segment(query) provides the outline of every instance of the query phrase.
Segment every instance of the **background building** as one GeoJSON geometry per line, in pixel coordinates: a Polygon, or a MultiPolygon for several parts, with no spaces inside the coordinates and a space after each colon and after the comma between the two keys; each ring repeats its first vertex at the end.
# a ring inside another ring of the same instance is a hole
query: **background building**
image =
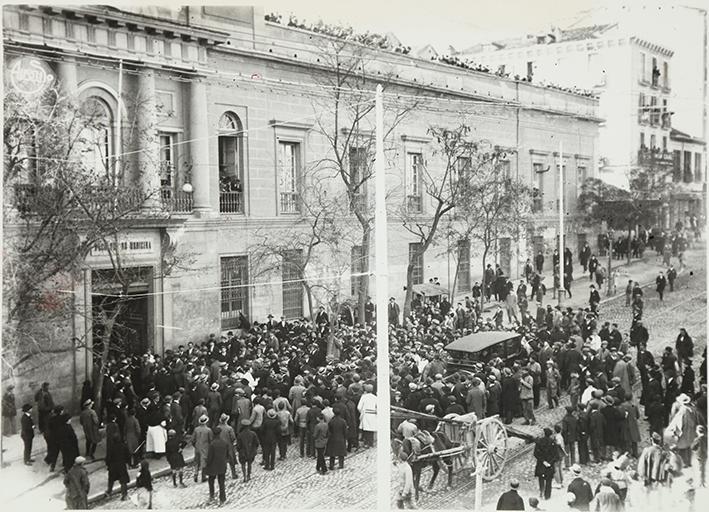
{"type": "MultiPolygon", "coordinates": [[[[6,6],[3,11],[5,72],[47,65],[65,90],[103,106],[112,126],[105,134],[105,150],[114,157],[135,158],[149,171],[133,177],[136,184],[160,189],[159,215],[147,216],[142,226],[124,234],[124,254],[142,276],[131,290],[134,304],[120,321],[132,326],[135,351],[152,348],[156,353],[236,327],[240,311],[250,320],[265,320],[268,313],[294,318],[310,314],[299,276],[283,261],[265,267],[253,257],[260,242],[304,229],[299,220],[306,216],[303,199],[319,186],[333,198],[343,195],[342,182],[327,178],[327,162],[333,155],[328,136],[343,131],[333,128],[333,89],[324,84],[333,73],[321,48],[339,38],[265,19],[261,9],[248,7],[215,7],[147,8],[6,6]],[[164,253],[172,247],[189,256],[189,263],[164,275],[164,253]],[[125,132],[137,123],[151,133],[134,141],[125,132]]],[[[599,101],[588,95],[563,91],[407,55],[396,48],[374,48],[366,42],[352,45],[364,56],[369,75],[388,81],[385,104],[388,115],[414,100],[416,105],[389,134],[387,185],[392,212],[404,204],[419,211],[424,219],[431,209],[417,183],[420,165],[437,166],[428,127],[470,124],[473,138],[489,141],[507,152],[507,172],[538,189],[533,216],[517,233],[502,233],[493,256],[508,274],[517,277],[526,258],[539,249],[552,253],[556,234],[559,142],[563,142],[568,246],[573,249],[587,237],[574,222],[576,196],[585,177],[597,176],[599,101]]],[[[99,249],[87,257],[82,275],[68,283],[77,312],[55,336],[55,346],[67,346],[67,353],[38,354],[32,367],[15,368],[19,396],[26,396],[43,380],[55,381],[59,401],[68,402],[91,374],[93,337],[91,304],[111,293],[92,284],[111,268],[99,249]],[[71,338],[83,340],[81,350],[71,350],[71,338]]],[[[461,258],[457,293],[465,293],[482,272],[479,251],[460,240],[449,240],[430,249],[417,265],[417,283],[436,277],[448,288],[456,271],[449,247],[461,258]]],[[[353,293],[361,269],[356,241],[343,235],[337,262],[320,246],[306,279],[339,287],[342,298],[353,293]]],[[[411,242],[392,214],[389,232],[389,293],[401,300],[411,242]]],[[[345,156],[350,174],[356,176],[359,156],[356,151],[345,156]]],[[[361,190],[363,205],[373,205],[373,190],[361,190]]],[[[297,260],[304,255],[296,250],[281,258],[297,260]]],[[[352,226],[354,217],[346,215],[336,221],[352,226]]],[[[315,291],[315,304],[326,297],[315,291]]],[[[371,250],[369,269],[377,255],[371,250]]]]}

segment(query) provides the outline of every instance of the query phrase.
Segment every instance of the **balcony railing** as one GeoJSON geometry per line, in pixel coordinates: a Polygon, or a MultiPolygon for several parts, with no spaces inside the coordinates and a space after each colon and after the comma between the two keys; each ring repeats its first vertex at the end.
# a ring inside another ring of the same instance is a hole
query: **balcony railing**
{"type": "Polygon", "coordinates": [[[280,192],[280,213],[300,213],[300,200],[298,192],[280,192]]]}
{"type": "Polygon", "coordinates": [[[104,211],[108,208],[113,208],[122,215],[133,213],[138,213],[146,198],[145,194],[139,189],[123,188],[118,194],[112,186],[87,186],[82,190],[77,190],[75,195],[70,195],[67,189],[62,189],[49,185],[21,184],[14,184],[14,207],[22,214],[38,213],[47,209],[60,207],[65,208],[67,214],[75,213],[82,214],[104,211]]]}
{"type": "Polygon", "coordinates": [[[673,154],[668,151],[664,151],[658,148],[641,148],[638,152],[638,164],[641,166],[645,166],[657,168],[664,168],[669,169],[674,166],[674,161],[673,154]]]}
{"type": "Polygon", "coordinates": [[[407,210],[412,213],[422,213],[423,210],[422,205],[422,197],[419,195],[408,195],[407,198],[407,210]]]}
{"type": "Polygon", "coordinates": [[[220,213],[243,213],[243,209],[242,192],[220,192],[220,213]]]}
{"type": "Polygon", "coordinates": [[[161,190],[161,196],[163,208],[168,212],[179,213],[191,213],[193,208],[193,194],[182,191],[176,191],[168,187],[163,187],[161,190]]]}

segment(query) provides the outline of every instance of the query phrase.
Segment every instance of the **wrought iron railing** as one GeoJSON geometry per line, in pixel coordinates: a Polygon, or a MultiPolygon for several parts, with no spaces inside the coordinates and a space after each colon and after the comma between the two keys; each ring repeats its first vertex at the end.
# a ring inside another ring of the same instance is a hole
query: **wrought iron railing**
{"type": "Polygon", "coordinates": [[[161,198],[163,207],[166,211],[176,213],[191,213],[193,208],[193,194],[182,191],[176,191],[168,187],[163,187],[161,190],[161,198]]]}
{"type": "Polygon", "coordinates": [[[220,213],[243,213],[243,209],[242,192],[220,192],[220,213]]]}
{"type": "Polygon", "coordinates": [[[280,213],[300,213],[300,200],[298,192],[280,192],[280,213]]]}

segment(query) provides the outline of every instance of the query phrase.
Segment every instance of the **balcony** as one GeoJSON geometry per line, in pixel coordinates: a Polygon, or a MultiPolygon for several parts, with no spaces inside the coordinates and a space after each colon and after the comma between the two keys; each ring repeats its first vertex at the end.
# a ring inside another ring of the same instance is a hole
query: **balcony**
{"type": "Polygon", "coordinates": [[[672,153],[668,151],[664,151],[658,148],[641,148],[638,152],[638,165],[655,169],[672,169],[674,166],[674,158],[672,153]]]}
{"type": "Polygon", "coordinates": [[[74,212],[85,215],[86,211],[100,213],[110,206],[121,216],[139,212],[146,198],[145,194],[140,189],[126,188],[121,189],[119,194],[113,186],[87,186],[82,190],[78,190],[76,194],[71,194],[68,189],[59,188],[51,185],[19,184],[14,184],[14,206],[21,215],[29,215],[42,211],[62,209],[68,214],[74,212]]]}
{"type": "Polygon", "coordinates": [[[243,213],[243,208],[242,191],[234,191],[232,192],[220,192],[220,202],[219,209],[220,213],[235,213],[239,214],[243,213]]]}
{"type": "Polygon", "coordinates": [[[298,192],[280,192],[280,213],[285,214],[295,214],[300,213],[300,200],[298,192]]]}
{"type": "Polygon", "coordinates": [[[408,212],[413,213],[422,213],[423,211],[422,197],[419,195],[408,195],[406,204],[408,212]]]}
{"type": "Polygon", "coordinates": [[[182,191],[176,191],[169,187],[161,187],[161,197],[163,208],[166,211],[173,213],[191,213],[193,209],[193,194],[182,191]]]}

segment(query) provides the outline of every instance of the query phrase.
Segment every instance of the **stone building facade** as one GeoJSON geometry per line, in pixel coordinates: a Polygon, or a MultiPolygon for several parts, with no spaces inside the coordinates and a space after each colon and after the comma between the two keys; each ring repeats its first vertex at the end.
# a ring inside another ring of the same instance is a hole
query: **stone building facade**
{"type": "MultiPolygon", "coordinates": [[[[38,65],[49,67],[63,89],[87,102],[90,98],[104,105],[113,123],[105,148],[116,157],[135,158],[147,171],[133,177],[143,188],[161,190],[155,208],[165,212],[124,233],[124,252],[131,264],[144,270],[144,278],[134,286],[135,305],[126,321],[135,327],[138,348],[161,352],[235,327],[239,310],[250,320],[264,321],[267,315],[308,316],[308,304],[299,283],[281,265],[260,273],[251,257],[257,240],[287,234],[304,214],[300,197],[312,188],[318,166],[332,154],[327,135],[332,123],[332,89],[322,84],[333,68],[326,67],[323,47],[332,37],[267,21],[259,8],[194,6],[177,8],[145,8],[6,6],[3,11],[5,71],[38,65]],[[189,264],[165,275],[163,255],[172,245],[189,256],[189,264]],[[137,124],[153,134],[141,141],[130,141],[125,130],[137,124]],[[138,97],[141,108],[127,108],[138,97]]],[[[509,173],[540,190],[532,219],[499,241],[494,257],[513,278],[520,275],[525,259],[536,249],[546,250],[550,261],[556,234],[559,142],[563,142],[568,246],[573,249],[585,236],[574,223],[575,199],[584,178],[597,175],[599,107],[596,99],[436,63],[399,53],[357,46],[366,55],[369,76],[387,78],[385,109],[399,108],[412,98],[418,103],[389,135],[387,182],[392,210],[416,193],[413,187],[418,159],[434,162],[428,126],[455,126],[463,122],[473,127],[473,136],[506,149],[509,173]]],[[[66,339],[83,339],[87,348],[43,358],[33,371],[17,370],[18,395],[27,396],[43,379],[56,382],[58,401],[69,401],[92,372],[91,302],[106,292],[91,285],[100,272],[110,268],[105,253],[96,250],[87,258],[82,276],[70,283],[76,314],[66,320],[66,339]]],[[[389,293],[402,301],[411,239],[390,215],[389,244],[389,293]]],[[[344,272],[322,252],[308,273],[314,278],[341,284],[343,296],[349,295],[355,261],[346,261],[344,272]]],[[[445,288],[457,270],[438,244],[420,262],[419,280],[438,277],[445,288]]],[[[478,252],[463,245],[461,270],[469,287],[483,272],[478,252]]],[[[343,191],[335,179],[327,187],[334,195],[343,191]]],[[[373,190],[363,190],[365,204],[373,204],[373,190]]],[[[432,210],[422,197],[422,216],[432,210]]],[[[343,254],[356,253],[356,247],[344,247],[343,254]]],[[[369,268],[373,269],[375,254],[371,250],[369,268]]],[[[315,294],[315,305],[324,298],[315,294]]]]}

